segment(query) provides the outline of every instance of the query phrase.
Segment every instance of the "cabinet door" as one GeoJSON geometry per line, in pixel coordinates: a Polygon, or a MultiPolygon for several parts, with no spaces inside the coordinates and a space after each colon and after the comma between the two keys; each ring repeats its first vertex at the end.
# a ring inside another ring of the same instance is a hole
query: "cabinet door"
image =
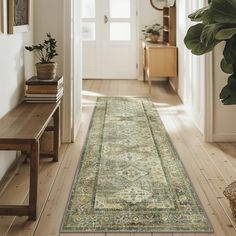
{"type": "Polygon", "coordinates": [[[154,48],[147,48],[148,68],[149,66],[148,75],[150,77],[177,77],[177,48],[175,47],[156,47],[154,48]]]}

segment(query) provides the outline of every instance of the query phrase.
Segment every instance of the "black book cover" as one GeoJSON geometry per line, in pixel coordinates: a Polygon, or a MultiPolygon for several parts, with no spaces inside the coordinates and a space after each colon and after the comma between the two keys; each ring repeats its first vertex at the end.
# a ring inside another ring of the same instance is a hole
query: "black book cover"
{"type": "Polygon", "coordinates": [[[44,80],[38,79],[38,77],[36,76],[34,76],[32,77],[25,82],[26,85],[58,85],[62,83],[63,82],[63,78],[62,76],[58,76],[54,79],[48,80],[44,80]]]}

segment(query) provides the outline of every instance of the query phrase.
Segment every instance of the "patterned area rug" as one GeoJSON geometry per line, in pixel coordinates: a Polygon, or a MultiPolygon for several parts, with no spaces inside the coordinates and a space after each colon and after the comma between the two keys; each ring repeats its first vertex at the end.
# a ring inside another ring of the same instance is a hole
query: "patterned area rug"
{"type": "Polygon", "coordinates": [[[110,98],[104,97],[98,99],[87,140],[78,171],[75,178],[70,198],[62,225],[62,232],[212,232],[212,228],[208,220],[179,158],[152,103],[146,98],[110,98]]]}

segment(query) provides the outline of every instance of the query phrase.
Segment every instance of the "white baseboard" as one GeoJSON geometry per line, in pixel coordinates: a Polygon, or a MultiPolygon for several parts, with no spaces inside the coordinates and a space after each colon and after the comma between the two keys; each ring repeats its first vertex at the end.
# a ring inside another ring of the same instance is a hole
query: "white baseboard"
{"type": "Polygon", "coordinates": [[[236,133],[217,133],[219,134],[214,134],[213,137],[213,142],[236,142],[236,133]]]}

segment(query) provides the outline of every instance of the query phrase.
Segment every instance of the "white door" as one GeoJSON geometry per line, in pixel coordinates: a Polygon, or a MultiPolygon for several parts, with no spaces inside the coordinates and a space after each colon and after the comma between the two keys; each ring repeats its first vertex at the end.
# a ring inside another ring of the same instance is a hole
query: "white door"
{"type": "Polygon", "coordinates": [[[136,34],[136,7],[135,0],[82,0],[82,20],[83,56],[83,78],[117,79],[133,79],[137,78],[136,34]]]}

